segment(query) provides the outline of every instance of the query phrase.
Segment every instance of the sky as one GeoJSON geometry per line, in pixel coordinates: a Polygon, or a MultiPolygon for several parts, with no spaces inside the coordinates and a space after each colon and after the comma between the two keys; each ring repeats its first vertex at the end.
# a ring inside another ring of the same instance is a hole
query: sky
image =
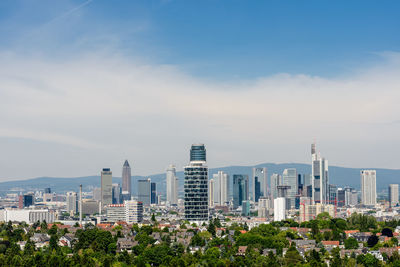
{"type": "Polygon", "coordinates": [[[209,0],[199,1],[156,0],[143,1],[65,0],[55,1],[3,0],[0,5],[0,181],[46,176],[59,177],[74,177],[99,174],[102,168],[110,167],[115,175],[120,177],[124,160],[129,159],[133,175],[146,175],[164,172],[169,164],[175,164],[180,171],[189,162],[189,151],[191,143],[205,143],[209,167],[266,163],[310,163],[310,144],[315,141],[318,149],[331,165],[361,168],[399,168],[400,132],[400,1],[392,1],[280,1],[209,0]]]}

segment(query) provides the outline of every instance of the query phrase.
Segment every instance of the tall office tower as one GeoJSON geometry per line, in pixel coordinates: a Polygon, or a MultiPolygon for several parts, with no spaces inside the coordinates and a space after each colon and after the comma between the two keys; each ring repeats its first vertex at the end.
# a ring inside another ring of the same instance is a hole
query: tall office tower
{"type": "Polygon", "coordinates": [[[281,185],[282,181],[282,179],[281,175],[275,173],[271,175],[270,180],[270,192],[271,198],[272,200],[278,197],[278,193],[277,188],[278,185],[281,185]]]}
{"type": "Polygon", "coordinates": [[[158,204],[157,201],[158,200],[157,197],[156,183],[155,182],[151,182],[151,204],[158,204]]]}
{"type": "Polygon", "coordinates": [[[303,186],[304,186],[302,178],[303,178],[302,174],[298,174],[297,184],[298,186],[297,191],[298,189],[297,194],[301,196],[303,193],[303,186]]]}
{"type": "Polygon", "coordinates": [[[346,206],[354,206],[358,204],[358,195],[357,191],[353,188],[349,187],[345,187],[344,189],[344,193],[345,197],[344,198],[344,202],[346,206]]]}
{"type": "Polygon", "coordinates": [[[143,221],[143,203],[139,201],[133,200],[127,200],[124,202],[125,208],[125,221],[129,224],[139,223],[139,222],[143,221]]]}
{"type": "Polygon", "coordinates": [[[45,194],[50,194],[51,192],[51,188],[45,188],[44,191],[45,194]]]}
{"type": "Polygon", "coordinates": [[[282,184],[285,185],[290,186],[290,189],[288,189],[287,197],[290,202],[290,208],[293,209],[295,208],[295,200],[297,193],[298,184],[297,183],[297,173],[296,169],[292,168],[288,169],[286,169],[283,171],[282,180],[282,184]]]}
{"type": "Polygon", "coordinates": [[[248,175],[238,175],[234,174],[233,177],[233,204],[234,208],[241,206],[243,201],[245,201],[249,199],[249,180],[248,175]]]}
{"type": "Polygon", "coordinates": [[[129,192],[129,199],[131,195],[132,196],[131,178],[131,168],[127,160],[126,159],[123,165],[122,176],[122,191],[127,192],[129,192]]]}
{"type": "Polygon", "coordinates": [[[151,203],[151,179],[149,178],[145,180],[138,180],[138,201],[143,203],[144,206],[149,206],[151,203]]]}
{"type": "Polygon", "coordinates": [[[101,201],[101,188],[96,187],[95,189],[94,187],[92,194],[93,196],[93,200],[100,201],[101,201]]]}
{"type": "Polygon", "coordinates": [[[101,173],[101,205],[104,206],[112,204],[112,173],[109,168],[103,168],[102,172],[101,173]]]}
{"type": "Polygon", "coordinates": [[[328,161],[325,159],[320,157],[320,155],[316,153],[316,147],[313,143],[311,148],[312,160],[312,197],[313,203],[328,204],[329,196],[329,187],[328,166],[328,161]]]}
{"type": "Polygon", "coordinates": [[[306,188],[306,187],[311,185],[312,183],[312,175],[310,174],[304,174],[303,183],[304,186],[302,187],[306,188]]]}
{"type": "Polygon", "coordinates": [[[190,164],[184,168],[185,177],[184,190],[184,203],[185,219],[189,221],[200,223],[208,221],[209,217],[209,211],[208,206],[209,202],[208,189],[208,168],[206,165],[206,150],[204,144],[192,144],[190,152],[190,164]]]}
{"type": "Polygon", "coordinates": [[[210,179],[209,182],[209,189],[208,187],[209,191],[208,193],[209,197],[209,207],[214,207],[214,205],[215,201],[214,196],[216,192],[215,191],[215,181],[214,179],[210,179]]]}
{"type": "Polygon", "coordinates": [[[121,204],[122,202],[122,189],[119,184],[112,184],[112,204],[121,204]]]}
{"type": "Polygon", "coordinates": [[[361,181],[361,203],[364,205],[375,205],[376,203],[376,171],[374,170],[362,170],[360,171],[361,181]]]}
{"type": "Polygon", "coordinates": [[[166,173],[166,182],[167,204],[176,206],[178,203],[178,179],[176,175],[176,169],[174,165],[171,165],[167,168],[166,173]]]}
{"type": "Polygon", "coordinates": [[[19,198],[19,208],[21,209],[25,207],[28,207],[34,204],[34,200],[35,200],[33,193],[27,193],[29,194],[20,195],[19,198]]]}
{"type": "Polygon", "coordinates": [[[242,201],[242,216],[249,216],[250,214],[250,201],[248,200],[244,200],[246,201],[242,201]]]}
{"type": "Polygon", "coordinates": [[[277,197],[279,198],[274,199],[274,221],[280,221],[285,220],[286,216],[286,206],[287,206],[286,202],[286,198],[282,197],[277,197]]]}
{"type": "Polygon", "coordinates": [[[332,204],[335,205],[335,203],[337,200],[337,186],[335,185],[330,184],[329,187],[329,197],[328,204],[332,204]]]}
{"type": "Polygon", "coordinates": [[[228,205],[229,203],[229,175],[226,173],[222,171],[218,171],[218,173],[213,175],[214,185],[214,191],[213,189],[214,194],[213,196],[214,200],[214,204],[222,206],[223,205],[228,205]]]}
{"type": "Polygon", "coordinates": [[[77,193],[75,192],[67,192],[66,197],[66,206],[67,212],[72,214],[76,214],[78,209],[78,202],[77,193]]]}
{"type": "Polygon", "coordinates": [[[267,168],[263,167],[265,168],[253,168],[252,171],[253,176],[252,177],[252,198],[254,202],[258,202],[259,197],[267,197],[268,195],[268,189],[267,172],[267,168]]]}
{"type": "Polygon", "coordinates": [[[336,197],[337,208],[338,207],[342,207],[346,205],[347,205],[346,202],[346,190],[342,188],[337,188],[336,197]]]}
{"type": "Polygon", "coordinates": [[[258,205],[258,217],[261,218],[266,218],[268,216],[270,205],[270,201],[269,199],[265,197],[261,197],[259,200],[258,205]]]}
{"type": "Polygon", "coordinates": [[[310,174],[304,174],[303,185],[303,196],[308,197],[311,199],[312,197],[312,184],[311,186],[312,180],[312,175],[310,174]]]}
{"type": "Polygon", "coordinates": [[[393,207],[399,204],[399,185],[397,184],[390,184],[388,189],[389,197],[389,202],[391,207],[393,207]]]}

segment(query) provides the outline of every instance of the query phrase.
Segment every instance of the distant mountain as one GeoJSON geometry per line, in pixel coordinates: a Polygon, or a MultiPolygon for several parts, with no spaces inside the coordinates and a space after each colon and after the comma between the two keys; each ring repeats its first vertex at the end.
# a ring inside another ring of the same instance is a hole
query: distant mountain
{"type": "MultiPolygon", "coordinates": [[[[88,177],[66,178],[43,177],[25,180],[8,181],[0,183],[0,195],[11,192],[30,191],[42,190],[47,187],[51,187],[54,192],[60,193],[70,191],[78,191],[80,183],[83,185],[83,190],[87,191],[91,190],[95,187],[100,187],[100,176],[86,176],[88,177]]],[[[311,168],[309,164],[287,163],[280,164],[267,163],[254,166],[232,166],[217,168],[213,168],[209,170],[209,176],[211,177],[220,170],[224,171],[231,176],[234,174],[246,174],[251,177],[253,167],[266,167],[268,172],[268,177],[273,173],[277,173],[282,174],[283,170],[287,168],[296,168],[298,173],[305,174],[311,173],[311,168]]],[[[360,168],[350,168],[331,166],[329,168],[329,175],[330,183],[340,186],[351,186],[356,188],[360,188],[360,168]]],[[[390,183],[399,183],[400,174],[400,170],[386,169],[377,169],[377,183],[378,191],[386,190],[390,183]]],[[[152,181],[157,182],[157,191],[164,195],[166,186],[165,174],[157,174],[146,176],[132,176],[132,185],[134,194],[137,194],[136,190],[137,180],[150,177],[152,181]]],[[[179,193],[183,192],[184,174],[181,170],[177,175],[179,179],[179,193]]],[[[121,183],[121,177],[113,177],[113,183],[121,183]]]]}

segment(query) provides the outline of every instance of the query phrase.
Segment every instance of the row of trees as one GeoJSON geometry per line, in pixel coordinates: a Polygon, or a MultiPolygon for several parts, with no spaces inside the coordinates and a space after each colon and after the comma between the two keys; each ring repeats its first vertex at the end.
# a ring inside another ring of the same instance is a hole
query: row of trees
{"type": "MultiPolygon", "coordinates": [[[[295,232],[290,229],[283,231],[279,227],[286,226],[297,227],[301,226],[311,228],[311,232],[309,237],[318,240],[341,240],[347,249],[353,249],[358,247],[358,242],[352,238],[345,239],[344,231],[348,229],[371,230],[375,232],[379,231],[389,237],[393,230],[398,224],[397,220],[385,223],[378,222],[367,215],[353,215],[347,220],[330,218],[325,213],[314,220],[300,225],[292,221],[276,222],[269,224],[263,224],[244,233],[239,230],[248,230],[247,224],[232,223],[223,233],[222,237],[217,237],[217,229],[222,226],[218,219],[212,220],[207,226],[207,231],[199,232],[189,228],[187,232],[193,232],[190,247],[183,246],[171,238],[176,232],[169,233],[168,229],[163,230],[167,234],[163,236],[161,244],[157,244],[150,234],[161,229],[151,226],[142,226],[134,225],[131,231],[135,234],[134,238],[139,244],[133,247],[130,254],[125,251],[117,253],[117,239],[122,236],[120,227],[114,228],[115,234],[92,226],[80,229],[74,234],[77,239],[72,248],[58,246],[58,239],[69,231],[62,229],[58,229],[54,224],[49,230],[46,223],[38,224],[28,227],[25,223],[13,227],[11,223],[0,224],[0,266],[149,266],[256,266],[325,266],[328,262],[332,266],[354,266],[360,264],[367,266],[379,266],[384,264],[370,254],[341,258],[338,248],[329,253],[320,246],[319,251],[315,250],[309,251],[302,257],[294,246],[290,246],[288,239],[298,239],[302,238],[295,232]],[[51,237],[49,246],[42,248],[36,248],[30,238],[36,232],[48,233],[51,237]],[[239,246],[248,246],[245,255],[237,255],[239,246]],[[27,241],[22,251],[17,243],[23,240],[27,241]],[[264,249],[273,249],[277,254],[270,252],[263,256],[264,249]],[[189,250],[191,246],[199,248],[194,252],[189,250]],[[320,229],[331,229],[321,233],[320,229]],[[284,257],[282,253],[287,249],[284,257]],[[233,232],[233,235],[226,235],[233,232]]],[[[396,253],[391,257],[385,257],[389,266],[400,266],[400,257],[396,253]]],[[[378,246],[377,236],[373,235],[366,245],[373,247],[378,246]]],[[[393,241],[393,245],[398,245],[393,241]]]]}

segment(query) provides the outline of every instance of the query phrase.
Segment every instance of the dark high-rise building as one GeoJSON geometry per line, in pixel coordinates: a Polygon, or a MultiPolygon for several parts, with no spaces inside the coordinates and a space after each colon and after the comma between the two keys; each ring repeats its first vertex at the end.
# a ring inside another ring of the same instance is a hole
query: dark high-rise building
{"type": "Polygon", "coordinates": [[[151,204],[158,204],[157,201],[157,197],[156,184],[157,183],[153,182],[151,184],[151,204]]]}
{"type": "Polygon", "coordinates": [[[249,196],[249,179],[248,175],[238,175],[234,174],[233,177],[233,202],[234,208],[236,208],[242,205],[242,202],[248,200],[249,196]]]}
{"type": "Polygon", "coordinates": [[[303,189],[303,184],[304,186],[302,178],[302,174],[298,174],[298,194],[301,195],[302,195],[303,189]]]}
{"type": "Polygon", "coordinates": [[[25,194],[24,196],[23,194],[22,201],[22,206],[24,207],[28,207],[34,204],[34,195],[32,194],[25,194]]]}
{"type": "Polygon", "coordinates": [[[206,162],[206,150],[204,144],[195,144],[191,146],[190,155],[190,161],[202,161],[206,162]]]}
{"type": "Polygon", "coordinates": [[[345,206],[345,196],[346,190],[342,188],[338,188],[337,191],[336,198],[336,202],[338,207],[342,207],[345,206]]]}
{"type": "Polygon", "coordinates": [[[129,196],[129,200],[132,194],[131,179],[131,168],[127,160],[126,159],[123,166],[122,175],[122,190],[126,196],[127,192],[128,192],[129,196]]]}
{"type": "Polygon", "coordinates": [[[258,177],[255,177],[254,182],[255,183],[254,186],[254,199],[255,197],[254,201],[257,202],[258,202],[259,199],[261,195],[260,192],[260,182],[258,181],[258,177]]]}
{"type": "Polygon", "coordinates": [[[250,183],[252,187],[252,195],[251,197],[253,201],[258,202],[259,197],[268,197],[268,189],[267,172],[267,168],[263,167],[264,168],[253,168],[252,171],[252,176],[251,183],[250,183]]]}
{"type": "Polygon", "coordinates": [[[149,179],[143,180],[138,180],[138,201],[144,203],[142,204],[147,206],[151,204],[151,182],[150,177],[149,179]]]}
{"type": "Polygon", "coordinates": [[[45,194],[50,194],[51,192],[51,188],[45,188],[44,191],[45,194]]]}
{"type": "Polygon", "coordinates": [[[190,161],[189,165],[184,168],[185,179],[184,184],[184,197],[185,219],[191,221],[199,223],[203,222],[208,221],[209,217],[208,202],[208,168],[206,165],[206,150],[203,144],[195,144],[191,146],[190,155],[190,161]]]}

